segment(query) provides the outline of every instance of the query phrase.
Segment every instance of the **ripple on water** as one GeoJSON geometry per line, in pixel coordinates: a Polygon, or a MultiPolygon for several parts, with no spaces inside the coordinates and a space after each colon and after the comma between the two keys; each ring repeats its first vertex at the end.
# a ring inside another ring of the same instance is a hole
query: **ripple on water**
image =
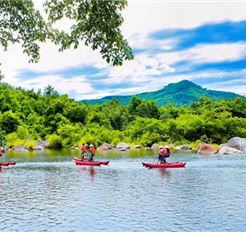
{"type": "Polygon", "coordinates": [[[150,170],[142,167],[141,160],[136,159],[116,160],[112,161],[109,166],[95,167],[76,167],[73,162],[58,162],[22,163],[14,168],[6,170],[0,174],[0,216],[1,231],[246,231],[245,219],[246,211],[245,207],[246,203],[245,195],[246,187],[242,180],[246,178],[246,159],[243,157],[232,162],[231,158],[219,157],[196,159],[184,157],[188,161],[186,169],[157,169],[150,170]]]}

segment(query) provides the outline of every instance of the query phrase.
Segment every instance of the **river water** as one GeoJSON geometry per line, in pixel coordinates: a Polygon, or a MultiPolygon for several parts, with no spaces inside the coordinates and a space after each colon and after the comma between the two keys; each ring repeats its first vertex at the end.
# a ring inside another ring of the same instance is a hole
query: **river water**
{"type": "Polygon", "coordinates": [[[8,153],[4,160],[17,160],[16,166],[11,168],[2,168],[0,175],[0,225],[1,231],[115,231],[217,231],[246,231],[246,155],[227,155],[201,156],[194,154],[175,154],[169,161],[187,161],[187,168],[171,169],[148,169],[141,166],[141,161],[153,161],[153,154],[149,151],[133,151],[126,153],[102,153],[97,155],[97,159],[110,159],[110,165],[98,167],[77,167],[72,160],[75,152],[67,151],[48,151],[33,153],[8,153]]]}

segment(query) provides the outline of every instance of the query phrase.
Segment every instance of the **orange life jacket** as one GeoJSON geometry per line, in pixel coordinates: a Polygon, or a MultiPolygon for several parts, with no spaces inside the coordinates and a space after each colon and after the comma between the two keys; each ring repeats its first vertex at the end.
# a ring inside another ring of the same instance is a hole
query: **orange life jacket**
{"type": "Polygon", "coordinates": [[[95,155],[96,151],[94,147],[90,147],[89,150],[92,155],[95,155]]]}
{"type": "Polygon", "coordinates": [[[88,149],[88,146],[87,145],[83,145],[81,148],[81,151],[84,153],[86,153],[88,149]]]}

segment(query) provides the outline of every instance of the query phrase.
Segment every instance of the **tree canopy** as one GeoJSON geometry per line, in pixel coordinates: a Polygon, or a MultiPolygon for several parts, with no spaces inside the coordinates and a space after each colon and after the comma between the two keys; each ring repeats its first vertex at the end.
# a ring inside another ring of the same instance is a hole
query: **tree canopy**
{"type": "Polygon", "coordinates": [[[46,0],[43,6],[45,14],[35,7],[33,0],[0,0],[0,45],[6,50],[10,44],[21,43],[24,53],[30,57],[30,62],[37,62],[40,57],[39,53],[40,47],[40,43],[50,41],[58,45],[60,51],[71,48],[77,48],[82,41],[86,46],[90,46],[93,50],[98,49],[103,57],[108,63],[110,62],[114,65],[121,65],[124,60],[129,60],[133,58],[132,51],[122,34],[120,28],[123,22],[123,18],[120,12],[128,5],[126,0],[73,0],[46,0]],[[57,28],[56,25],[62,19],[70,20],[71,26],[68,32],[57,28]]]}
{"type": "Polygon", "coordinates": [[[163,106],[158,106],[154,101],[145,101],[136,97],[132,98],[128,105],[121,105],[118,101],[114,99],[110,102],[99,105],[88,105],[80,103],[68,98],[68,96],[59,94],[53,87],[49,86],[42,92],[37,93],[31,90],[24,90],[20,88],[14,88],[4,83],[0,83],[0,143],[6,141],[8,146],[23,145],[29,146],[36,143],[30,140],[40,140],[47,139],[51,147],[58,148],[79,145],[86,142],[92,143],[97,146],[105,142],[115,145],[120,142],[123,141],[133,144],[140,144],[144,146],[149,146],[155,143],[172,143],[176,144],[195,143],[198,141],[208,141],[218,143],[224,143],[234,136],[246,137],[246,98],[238,98],[234,100],[223,100],[216,102],[206,98],[202,98],[197,102],[189,106],[185,106],[177,107],[171,104],[163,106]]]}

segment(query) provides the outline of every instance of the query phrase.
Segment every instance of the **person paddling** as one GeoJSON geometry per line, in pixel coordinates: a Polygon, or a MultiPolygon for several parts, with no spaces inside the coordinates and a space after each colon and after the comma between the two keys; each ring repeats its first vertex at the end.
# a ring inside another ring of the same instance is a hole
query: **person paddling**
{"type": "Polygon", "coordinates": [[[86,142],[81,148],[81,157],[80,157],[82,161],[85,157],[85,153],[86,155],[88,151],[88,145],[86,142]]]}
{"type": "Polygon", "coordinates": [[[159,156],[158,156],[160,163],[166,163],[166,158],[170,157],[171,153],[170,148],[168,146],[162,147],[164,146],[160,146],[159,156]]]}
{"type": "Polygon", "coordinates": [[[92,161],[94,160],[94,156],[96,152],[96,150],[92,144],[90,144],[89,149],[89,160],[92,161]]]}

